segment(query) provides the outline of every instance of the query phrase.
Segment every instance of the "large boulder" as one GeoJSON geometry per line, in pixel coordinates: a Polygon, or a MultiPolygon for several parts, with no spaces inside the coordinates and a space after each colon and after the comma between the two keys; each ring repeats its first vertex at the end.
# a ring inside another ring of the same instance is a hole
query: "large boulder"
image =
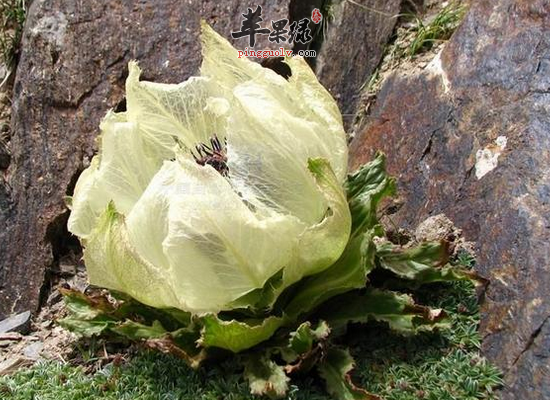
{"type": "MultiPolygon", "coordinates": [[[[230,33],[240,29],[246,6],[240,1],[195,1],[161,0],[136,2],[122,1],[35,0],[29,10],[22,43],[22,52],[14,86],[12,120],[11,161],[6,182],[0,177],[0,319],[12,313],[37,308],[41,289],[47,269],[55,263],[72,244],[64,228],[67,216],[64,198],[71,190],[79,174],[88,164],[96,148],[95,140],[100,120],[109,108],[124,107],[124,86],[128,61],[137,59],[142,67],[144,79],[178,84],[196,72],[201,62],[199,36],[201,18],[207,19],[224,37],[231,38],[230,33]]],[[[253,2],[263,6],[263,22],[287,17],[289,0],[265,1],[253,2]]],[[[259,37],[257,48],[276,47],[264,37],[259,37]]],[[[245,39],[235,39],[235,45],[243,48],[248,45],[245,39]]]]}
{"type": "Polygon", "coordinates": [[[389,170],[398,177],[401,198],[389,208],[395,222],[411,228],[430,215],[444,213],[463,229],[466,238],[478,242],[478,270],[491,280],[482,309],[483,350],[487,357],[503,369],[507,386],[502,391],[502,399],[550,399],[550,246],[550,76],[550,5],[546,0],[501,0],[492,2],[474,2],[463,24],[442,52],[424,72],[409,76],[396,75],[385,82],[365,128],[352,143],[351,167],[355,167],[371,158],[376,150],[387,152],[389,170]]]}

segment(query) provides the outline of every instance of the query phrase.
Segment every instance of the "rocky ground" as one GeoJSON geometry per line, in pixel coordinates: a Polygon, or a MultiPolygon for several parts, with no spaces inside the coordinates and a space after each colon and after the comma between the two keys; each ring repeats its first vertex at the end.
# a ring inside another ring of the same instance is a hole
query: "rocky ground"
{"type": "MultiPolygon", "coordinates": [[[[550,399],[550,303],[547,294],[550,284],[548,184],[548,144],[550,91],[550,6],[546,0],[505,0],[472,3],[460,27],[450,39],[437,29],[453,24],[436,19],[447,4],[437,1],[345,1],[324,9],[329,25],[317,42],[316,74],[338,101],[351,137],[351,169],[371,158],[376,149],[387,153],[390,172],[399,179],[401,198],[385,206],[390,223],[411,230],[429,216],[444,213],[476,244],[479,271],[492,280],[483,303],[482,333],[484,353],[504,371],[507,385],[501,393],[502,399],[550,399]],[[421,13],[422,19],[396,18],[399,13],[421,13]],[[419,51],[411,51],[422,37],[425,41],[419,51]],[[434,30],[441,36],[433,41],[434,30]]],[[[0,93],[0,227],[0,319],[27,311],[35,313],[32,335],[24,337],[13,334],[0,337],[0,350],[5,358],[35,356],[40,347],[54,357],[70,340],[49,323],[56,312],[55,282],[80,248],[65,230],[67,211],[63,200],[94,152],[98,121],[110,107],[124,107],[123,86],[128,60],[139,59],[150,80],[178,83],[194,73],[200,62],[197,24],[202,16],[224,35],[240,25],[242,2],[181,2],[163,0],[153,3],[84,2],[69,0],[35,0],[29,10],[18,68],[11,92],[0,93]]],[[[306,6],[324,7],[320,0],[308,2],[285,1],[261,2],[268,18],[290,15],[299,19],[306,6]]]]}
{"type": "Polygon", "coordinates": [[[57,320],[64,317],[66,313],[62,296],[56,287],[69,287],[84,290],[87,285],[85,269],[79,269],[74,275],[64,278],[56,279],[53,288],[40,312],[32,318],[28,312],[21,313],[0,322],[0,376],[13,373],[23,367],[32,365],[39,360],[57,360],[65,363],[72,358],[78,340],[76,336],[57,325],[57,320]],[[11,326],[7,326],[11,322],[11,326]]]}

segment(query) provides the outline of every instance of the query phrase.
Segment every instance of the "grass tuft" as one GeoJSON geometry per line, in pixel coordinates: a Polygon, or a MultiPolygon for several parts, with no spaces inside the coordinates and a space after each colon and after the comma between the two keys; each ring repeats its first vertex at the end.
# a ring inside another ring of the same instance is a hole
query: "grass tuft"
{"type": "Polygon", "coordinates": [[[409,56],[412,57],[424,50],[429,49],[433,46],[435,42],[448,40],[461,22],[466,10],[466,7],[457,3],[451,3],[436,14],[433,18],[426,22],[417,16],[414,16],[414,22],[412,30],[415,32],[414,37],[409,47],[409,56]]]}
{"type": "Polygon", "coordinates": [[[0,55],[4,64],[8,69],[12,69],[16,63],[19,52],[19,46],[26,17],[27,4],[28,0],[0,0],[0,55]]]}

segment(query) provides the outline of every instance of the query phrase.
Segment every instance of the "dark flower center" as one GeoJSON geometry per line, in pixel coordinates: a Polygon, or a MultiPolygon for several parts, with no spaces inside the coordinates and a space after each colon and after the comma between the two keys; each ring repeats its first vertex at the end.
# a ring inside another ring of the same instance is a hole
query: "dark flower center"
{"type": "Polygon", "coordinates": [[[227,158],[226,149],[227,143],[224,138],[224,147],[216,135],[215,135],[210,138],[209,144],[204,143],[200,143],[195,146],[195,152],[191,149],[191,153],[196,162],[201,166],[210,165],[224,177],[228,177],[229,173],[229,168],[227,164],[227,158]]]}

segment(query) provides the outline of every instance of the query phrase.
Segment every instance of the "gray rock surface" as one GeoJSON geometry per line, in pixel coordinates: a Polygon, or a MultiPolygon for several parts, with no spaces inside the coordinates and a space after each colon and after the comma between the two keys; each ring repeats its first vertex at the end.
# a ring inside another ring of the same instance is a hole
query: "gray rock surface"
{"type": "Polygon", "coordinates": [[[43,343],[39,341],[35,341],[27,346],[23,351],[23,355],[27,358],[31,360],[38,360],[44,347],[43,343]]]}
{"type": "Polygon", "coordinates": [[[25,311],[25,312],[13,315],[7,318],[0,321],[0,334],[11,332],[16,332],[25,333],[29,330],[30,326],[30,319],[31,315],[30,311],[25,311]]]}
{"type": "Polygon", "coordinates": [[[483,352],[504,371],[507,385],[501,392],[502,400],[521,399],[550,399],[550,297],[550,229],[550,10],[549,1],[500,0],[493,2],[474,2],[464,22],[437,59],[423,73],[410,76],[395,76],[386,81],[373,108],[366,128],[352,143],[352,168],[369,159],[377,149],[387,153],[389,171],[398,177],[401,197],[393,208],[397,210],[392,217],[396,224],[413,228],[427,216],[444,213],[463,231],[466,239],[478,243],[478,270],[491,280],[482,309],[483,352]]]}

